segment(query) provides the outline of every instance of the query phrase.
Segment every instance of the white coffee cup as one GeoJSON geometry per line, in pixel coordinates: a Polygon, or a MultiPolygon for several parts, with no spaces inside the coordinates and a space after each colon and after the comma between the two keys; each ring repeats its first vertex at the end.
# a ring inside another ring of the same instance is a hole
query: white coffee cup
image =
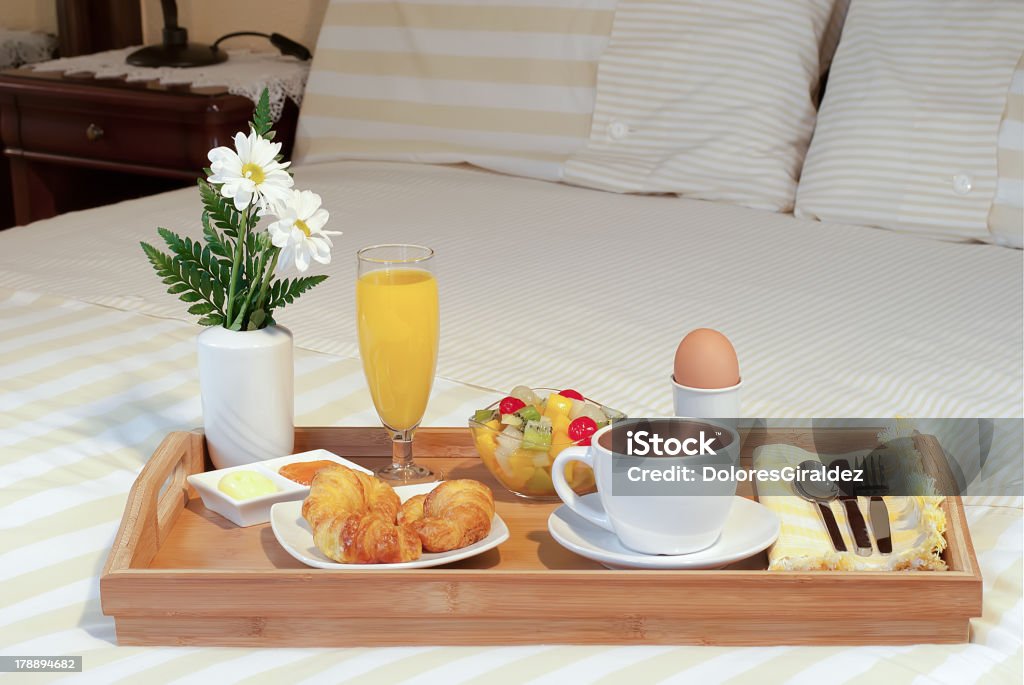
{"type": "MultiPolygon", "coordinates": [[[[721,479],[652,484],[649,489],[646,482],[635,485],[623,480],[631,465],[635,465],[639,475],[646,471],[678,472],[682,466],[702,473],[704,466],[713,466],[720,472],[738,464],[740,443],[738,433],[727,425],[701,419],[666,419],[650,419],[651,424],[667,428],[667,422],[678,422],[689,431],[713,434],[721,445],[710,454],[646,457],[633,456],[611,451],[611,425],[594,433],[590,446],[574,446],[563,450],[553,462],[551,474],[556,493],[570,509],[593,524],[615,533],[624,546],[645,554],[676,555],[697,552],[716,543],[728,517],[736,492],[736,480],[721,479]],[[565,479],[565,467],[572,461],[580,461],[594,469],[601,511],[576,494],[565,479]],[[656,490],[672,494],[653,494],[656,490]],[[621,491],[613,492],[613,484],[621,491]]],[[[626,420],[617,431],[640,425],[626,420]]]]}

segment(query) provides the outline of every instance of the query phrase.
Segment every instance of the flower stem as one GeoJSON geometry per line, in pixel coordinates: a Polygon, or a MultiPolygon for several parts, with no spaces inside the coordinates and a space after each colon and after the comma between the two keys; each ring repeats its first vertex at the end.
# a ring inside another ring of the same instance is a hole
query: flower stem
{"type": "Polygon", "coordinates": [[[234,306],[234,302],[240,271],[242,264],[242,257],[243,251],[247,238],[252,207],[251,203],[250,206],[246,211],[240,234],[237,241],[231,272],[226,313],[226,318],[227,328],[231,328],[233,322],[234,306]]]}
{"type": "Polygon", "coordinates": [[[271,262],[260,287],[259,297],[257,299],[257,304],[260,308],[264,308],[267,289],[274,273],[280,252],[280,248],[271,248],[272,252],[271,262]]]}
{"type": "MultiPolygon", "coordinates": [[[[249,306],[255,289],[251,284],[246,293],[246,296],[238,315],[238,322],[243,323],[249,309],[249,306]]],[[[263,251],[260,255],[257,264],[254,276],[254,282],[261,280],[263,275],[263,269],[265,264],[267,251],[263,251]]]]}

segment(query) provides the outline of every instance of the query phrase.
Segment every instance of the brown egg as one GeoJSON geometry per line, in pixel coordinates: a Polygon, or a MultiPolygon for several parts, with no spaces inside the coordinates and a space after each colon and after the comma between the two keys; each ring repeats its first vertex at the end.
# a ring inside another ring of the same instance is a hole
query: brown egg
{"type": "Polygon", "coordinates": [[[674,368],[674,379],[679,384],[694,388],[715,389],[731,387],[740,382],[739,364],[735,350],[727,337],[716,330],[705,328],[692,330],[683,338],[676,350],[674,368]]]}

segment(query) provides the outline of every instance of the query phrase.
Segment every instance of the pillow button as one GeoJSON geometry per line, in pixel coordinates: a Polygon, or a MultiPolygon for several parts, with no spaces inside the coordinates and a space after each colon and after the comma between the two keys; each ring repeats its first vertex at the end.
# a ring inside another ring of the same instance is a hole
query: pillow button
{"type": "Polygon", "coordinates": [[[954,192],[960,195],[966,195],[972,191],[973,187],[973,178],[968,172],[959,172],[952,177],[952,184],[954,192]]]}
{"type": "Polygon", "coordinates": [[[629,132],[629,128],[627,124],[621,121],[611,121],[607,127],[607,135],[613,140],[620,140],[626,137],[629,132]]]}

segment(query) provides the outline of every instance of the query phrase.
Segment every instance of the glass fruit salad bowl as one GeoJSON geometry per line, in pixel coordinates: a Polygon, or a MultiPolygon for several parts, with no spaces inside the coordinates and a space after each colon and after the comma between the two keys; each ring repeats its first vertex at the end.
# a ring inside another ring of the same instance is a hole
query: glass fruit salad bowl
{"type": "MultiPolygon", "coordinates": [[[[561,451],[572,445],[589,445],[592,436],[597,430],[610,422],[625,418],[625,414],[585,398],[576,390],[516,386],[509,395],[474,414],[468,421],[478,453],[489,471],[510,491],[522,497],[536,499],[558,499],[551,478],[551,464],[561,451]]],[[[584,494],[596,490],[593,471],[584,464],[573,462],[566,466],[566,480],[577,493],[584,494]]]]}

